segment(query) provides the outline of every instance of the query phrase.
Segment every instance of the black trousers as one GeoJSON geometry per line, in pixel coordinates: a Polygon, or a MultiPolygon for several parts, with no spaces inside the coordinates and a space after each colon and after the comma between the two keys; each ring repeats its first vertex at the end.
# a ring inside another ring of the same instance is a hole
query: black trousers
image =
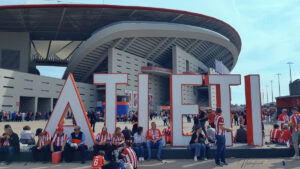
{"type": "Polygon", "coordinates": [[[94,133],[95,131],[95,124],[97,123],[94,122],[92,122],[90,123],[93,130],[94,133]]]}
{"type": "Polygon", "coordinates": [[[36,146],[32,147],[32,149],[33,157],[34,161],[42,161],[46,162],[50,160],[51,159],[50,156],[51,156],[50,147],[48,144],[47,146],[45,146],[39,150],[37,149],[38,147],[36,146]]]}
{"type": "Polygon", "coordinates": [[[78,151],[79,151],[80,155],[80,158],[82,162],[85,162],[85,157],[86,159],[87,154],[86,152],[88,148],[87,147],[86,145],[82,145],[78,146],[78,149],[76,150],[74,149],[76,148],[72,147],[68,144],[67,143],[65,147],[64,160],[67,162],[72,162],[74,159],[75,152],[78,151]]]}
{"type": "Polygon", "coordinates": [[[99,145],[95,144],[93,147],[93,154],[94,156],[98,154],[97,153],[101,150],[101,151],[105,151],[105,159],[109,161],[113,160],[112,159],[112,150],[113,150],[111,145],[109,144],[103,145],[99,145]]]}

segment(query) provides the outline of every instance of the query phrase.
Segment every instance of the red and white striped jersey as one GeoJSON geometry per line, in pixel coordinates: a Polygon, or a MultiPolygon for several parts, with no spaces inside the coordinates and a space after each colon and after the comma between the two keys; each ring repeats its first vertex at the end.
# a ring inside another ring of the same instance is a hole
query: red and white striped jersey
{"type": "Polygon", "coordinates": [[[216,115],[214,121],[215,126],[216,130],[216,135],[225,135],[224,129],[223,131],[220,127],[220,126],[224,126],[224,118],[220,115],[216,115]]]}
{"type": "Polygon", "coordinates": [[[44,146],[51,138],[49,133],[47,132],[45,132],[42,136],[38,136],[38,146],[44,146]]]}
{"type": "Polygon", "coordinates": [[[280,114],[278,118],[278,122],[281,124],[281,128],[283,128],[283,125],[289,121],[289,116],[286,114],[280,114]]]}
{"type": "Polygon", "coordinates": [[[121,154],[121,158],[122,156],[125,162],[126,163],[130,163],[133,167],[134,169],[137,168],[137,164],[138,164],[136,155],[132,148],[128,147],[129,148],[125,148],[121,154]]]}
{"type": "Polygon", "coordinates": [[[274,143],[277,143],[279,138],[280,138],[281,134],[281,131],[278,129],[271,129],[270,134],[270,141],[274,143]]]}
{"type": "Polygon", "coordinates": [[[293,132],[300,131],[300,127],[298,127],[298,123],[297,116],[299,116],[299,114],[293,114],[290,118],[291,123],[295,124],[295,125],[292,130],[293,132]]]}
{"type": "Polygon", "coordinates": [[[101,132],[97,134],[96,139],[97,142],[109,142],[107,141],[112,140],[111,135],[111,134],[107,132],[108,133],[102,134],[102,132],[101,132]]]}
{"type": "Polygon", "coordinates": [[[54,145],[59,146],[63,146],[65,140],[68,140],[68,138],[67,134],[63,133],[61,136],[57,133],[58,134],[55,134],[52,140],[52,143],[53,141],[54,145]]]}
{"type": "Polygon", "coordinates": [[[115,143],[125,141],[125,138],[123,134],[122,135],[122,132],[120,136],[113,136],[112,138],[112,142],[115,143]]]}
{"type": "Polygon", "coordinates": [[[148,140],[155,140],[161,137],[162,137],[162,135],[159,129],[154,129],[156,130],[150,129],[148,129],[146,136],[148,140]]]}

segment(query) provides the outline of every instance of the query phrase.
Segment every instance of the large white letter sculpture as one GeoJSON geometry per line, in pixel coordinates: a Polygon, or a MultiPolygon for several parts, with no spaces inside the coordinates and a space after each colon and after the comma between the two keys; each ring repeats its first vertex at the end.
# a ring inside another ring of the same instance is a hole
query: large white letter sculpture
{"type": "Polygon", "coordinates": [[[261,105],[260,84],[260,80],[259,75],[249,75],[245,76],[245,90],[246,102],[247,122],[247,132],[248,138],[247,136],[248,141],[248,145],[262,146],[263,144],[262,122],[261,115],[261,105]]]}
{"type": "Polygon", "coordinates": [[[202,85],[202,75],[171,75],[170,80],[170,93],[171,121],[171,125],[172,133],[171,131],[172,145],[175,146],[187,146],[190,140],[190,136],[183,136],[183,128],[182,119],[184,114],[198,114],[199,106],[200,105],[194,105],[188,104],[190,105],[185,105],[181,102],[183,101],[182,96],[182,86],[198,86],[202,85]]]}
{"type": "Polygon", "coordinates": [[[125,74],[119,73],[121,74],[106,74],[94,73],[94,82],[92,82],[96,85],[105,85],[105,103],[106,101],[105,108],[105,124],[109,133],[113,133],[116,127],[116,117],[117,111],[116,106],[116,98],[117,91],[116,93],[116,88],[118,84],[127,84],[127,75],[129,74],[125,74]]]}
{"type": "Polygon", "coordinates": [[[68,78],[67,78],[58,98],[58,100],[50,117],[46,125],[45,130],[48,132],[53,136],[58,126],[60,126],[64,127],[65,131],[69,136],[73,130],[74,126],[63,126],[64,119],[69,109],[73,110],[74,119],[75,119],[77,125],[81,127],[81,131],[86,134],[86,144],[91,147],[94,143],[94,136],[88,120],[86,112],[83,105],[82,101],[72,74],[69,74],[68,78]]]}
{"type": "MultiPolygon", "coordinates": [[[[241,76],[239,75],[219,75],[211,74],[206,76],[206,81],[207,85],[216,85],[218,89],[219,87],[219,92],[217,92],[217,98],[221,98],[216,100],[221,103],[217,103],[217,105],[221,105],[221,108],[223,112],[224,121],[225,127],[230,128],[232,127],[231,118],[231,95],[230,86],[236,85],[240,85],[241,83],[241,76]]],[[[233,137],[231,132],[226,132],[225,136],[226,138],[226,145],[228,146],[232,146],[233,144],[233,137]]]]}
{"type": "Polygon", "coordinates": [[[149,125],[149,96],[148,98],[149,93],[149,89],[148,78],[149,80],[148,74],[139,74],[138,77],[138,122],[139,126],[143,127],[143,131],[147,132],[149,125]]]}

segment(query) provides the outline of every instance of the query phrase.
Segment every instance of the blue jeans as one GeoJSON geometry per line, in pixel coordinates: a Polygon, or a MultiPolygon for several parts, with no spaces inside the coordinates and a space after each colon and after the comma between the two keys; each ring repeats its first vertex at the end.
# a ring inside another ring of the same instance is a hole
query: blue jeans
{"type": "Polygon", "coordinates": [[[1,146],[0,149],[0,154],[4,156],[5,157],[7,158],[5,159],[8,163],[12,162],[12,161],[14,154],[14,147],[10,146],[1,146]]]}
{"type": "Polygon", "coordinates": [[[157,154],[157,158],[160,158],[161,153],[163,145],[163,143],[162,139],[158,141],[157,141],[155,145],[152,141],[148,140],[147,141],[147,146],[148,158],[151,158],[151,148],[158,148],[157,154]]]}
{"type": "Polygon", "coordinates": [[[225,136],[217,135],[216,136],[216,141],[217,149],[215,158],[215,162],[216,164],[220,164],[220,161],[224,163],[225,163],[225,153],[226,147],[225,143],[226,141],[225,136]]]}
{"type": "Polygon", "coordinates": [[[194,151],[194,156],[200,157],[201,155],[201,150],[203,153],[202,158],[206,158],[206,148],[205,144],[201,143],[194,143],[189,145],[191,150],[193,150],[194,148],[195,153],[194,151]]]}
{"type": "Polygon", "coordinates": [[[143,157],[144,157],[144,146],[134,146],[133,149],[135,152],[138,158],[143,157]]]}

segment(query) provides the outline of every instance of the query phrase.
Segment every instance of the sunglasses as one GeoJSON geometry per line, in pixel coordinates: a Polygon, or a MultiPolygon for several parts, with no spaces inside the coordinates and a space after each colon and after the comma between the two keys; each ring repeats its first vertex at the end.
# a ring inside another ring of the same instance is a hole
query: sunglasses
{"type": "Polygon", "coordinates": [[[78,131],[80,129],[74,129],[74,131],[78,131]]]}

